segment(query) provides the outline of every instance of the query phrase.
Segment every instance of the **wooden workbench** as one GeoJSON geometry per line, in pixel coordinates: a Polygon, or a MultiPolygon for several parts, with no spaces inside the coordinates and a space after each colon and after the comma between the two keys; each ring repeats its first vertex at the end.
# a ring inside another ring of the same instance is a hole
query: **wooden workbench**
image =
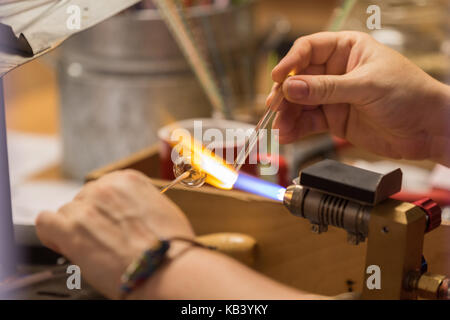
{"type": "MultiPolygon", "coordinates": [[[[195,202],[187,201],[183,204],[198,234],[222,231],[224,227],[234,231],[251,232],[267,249],[267,255],[263,258],[270,260],[279,259],[280,263],[272,263],[270,268],[265,269],[265,273],[281,281],[312,292],[332,295],[352,289],[357,290],[361,288],[360,280],[364,259],[365,245],[354,247],[345,243],[345,232],[332,228],[326,237],[310,236],[308,223],[288,215],[284,216],[273,204],[261,203],[257,206],[248,206],[246,219],[238,222],[241,212],[228,210],[227,224],[218,225],[212,217],[205,218],[195,202]],[[252,221],[258,219],[260,210],[272,210],[272,214],[266,215],[264,221],[260,221],[259,227],[252,227],[252,221]],[[280,234],[287,234],[289,239],[280,238],[280,234]],[[299,272],[303,274],[300,282],[298,278],[299,272]],[[342,273],[346,275],[340,278],[335,276],[342,273]],[[285,257],[295,257],[283,262],[285,257]],[[298,251],[298,255],[292,254],[298,251]]],[[[7,123],[9,129],[32,133],[59,134],[58,103],[58,91],[55,73],[50,65],[51,61],[45,57],[21,67],[5,77],[5,91],[7,110],[7,123]]],[[[285,13],[294,24],[293,30],[304,30],[319,31],[326,16],[320,6],[328,7],[333,1],[314,2],[306,1],[299,2],[283,0],[272,1],[262,1],[258,18],[261,25],[267,23],[269,14],[277,10],[285,13]],[[300,8],[308,8],[317,14],[309,15],[304,19],[296,19],[296,12],[300,8]],[[290,6],[297,2],[298,6],[294,11],[290,6]]],[[[424,250],[433,272],[450,274],[450,227],[440,228],[426,236],[424,250]]],[[[54,167],[40,174],[38,178],[61,179],[62,176],[58,167],[54,167]]],[[[47,283],[42,285],[52,287],[52,290],[66,290],[63,284],[60,280],[55,284],[47,283]]],[[[33,288],[27,293],[30,298],[44,298],[34,294],[40,288],[33,288]]],[[[76,298],[94,297],[82,294],[76,298]]],[[[61,298],[65,299],[64,293],[61,298]]],[[[46,287],[44,291],[50,290],[46,287]]]]}

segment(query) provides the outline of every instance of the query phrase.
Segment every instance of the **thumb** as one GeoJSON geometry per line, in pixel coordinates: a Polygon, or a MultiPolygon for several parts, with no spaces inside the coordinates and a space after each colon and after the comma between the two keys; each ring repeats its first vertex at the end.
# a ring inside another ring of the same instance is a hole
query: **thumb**
{"type": "Polygon", "coordinates": [[[334,104],[337,103],[355,103],[361,98],[357,96],[365,91],[360,90],[360,82],[353,79],[346,75],[300,75],[287,78],[283,84],[283,90],[285,98],[292,103],[307,105],[334,104]]]}

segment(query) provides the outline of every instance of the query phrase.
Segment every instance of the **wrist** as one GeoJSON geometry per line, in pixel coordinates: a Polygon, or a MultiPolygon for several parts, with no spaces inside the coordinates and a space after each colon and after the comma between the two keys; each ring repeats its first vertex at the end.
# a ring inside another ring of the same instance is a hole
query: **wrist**
{"type": "Polygon", "coordinates": [[[125,297],[131,300],[151,299],[149,300],[172,299],[177,295],[176,291],[179,284],[185,279],[191,277],[193,273],[198,269],[198,264],[200,260],[205,259],[209,254],[214,255],[210,250],[186,243],[176,241],[172,243],[162,265],[158,268],[154,274],[138,287],[125,297]]]}

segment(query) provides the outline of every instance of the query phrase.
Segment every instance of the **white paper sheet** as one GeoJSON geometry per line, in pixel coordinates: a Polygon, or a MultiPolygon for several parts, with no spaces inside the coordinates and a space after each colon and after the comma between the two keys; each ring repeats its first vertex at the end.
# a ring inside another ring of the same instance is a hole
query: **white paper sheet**
{"type": "Polygon", "coordinates": [[[33,59],[53,48],[72,35],[95,25],[139,2],[140,0],[38,0],[20,1],[16,0],[0,0],[0,25],[0,31],[2,39],[8,39],[8,43],[0,43],[0,77],[16,67],[33,59]],[[81,14],[80,28],[67,27],[70,18],[73,6],[77,6],[81,14]],[[17,50],[25,50],[27,56],[17,50]]]}
{"type": "Polygon", "coordinates": [[[450,190],[450,168],[446,167],[442,165],[436,165],[436,166],[433,170],[430,179],[431,185],[436,188],[438,188],[446,190],[450,190]]]}
{"type": "Polygon", "coordinates": [[[63,205],[72,200],[82,187],[82,183],[73,181],[26,181],[30,176],[49,167],[53,166],[60,162],[61,156],[61,149],[60,140],[55,136],[38,135],[9,131],[8,134],[8,145],[11,185],[11,194],[13,210],[13,220],[15,224],[29,225],[33,225],[36,217],[39,212],[46,210],[56,210],[63,205]]]}
{"type": "Polygon", "coordinates": [[[29,225],[34,225],[37,215],[42,211],[56,211],[66,203],[72,200],[82,187],[81,183],[66,181],[41,181],[37,182],[27,182],[14,187],[12,191],[13,217],[14,224],[29,225]]]}
{"type": "Polygon", "coordinates": [[[8,131],[7,136],[11,186],[14,186],[21,183],[31,175],[60,162],[61,156],[61,147],[59,138],[54,136],[30,134],[13,131],[8,131]]]}

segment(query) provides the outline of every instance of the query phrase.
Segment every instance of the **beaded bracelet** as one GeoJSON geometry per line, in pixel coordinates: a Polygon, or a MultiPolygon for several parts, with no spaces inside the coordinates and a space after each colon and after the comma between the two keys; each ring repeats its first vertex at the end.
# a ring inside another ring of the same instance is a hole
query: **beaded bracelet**
{"type": "Polygon", "coordinates": [[[194,240],[181,237],[174,237],[170,239],[161,239],[152,247],[143,252],[143,254],[129,265],[121,278],[121,287],[120,285],[121,298],[124,298],[154,274],[154,273],[162,264],[167,253],[170,248],[172,241],[180,241],[187,242],[195,246],[214,250],[214,247],[204,245],[194,240]]]}

